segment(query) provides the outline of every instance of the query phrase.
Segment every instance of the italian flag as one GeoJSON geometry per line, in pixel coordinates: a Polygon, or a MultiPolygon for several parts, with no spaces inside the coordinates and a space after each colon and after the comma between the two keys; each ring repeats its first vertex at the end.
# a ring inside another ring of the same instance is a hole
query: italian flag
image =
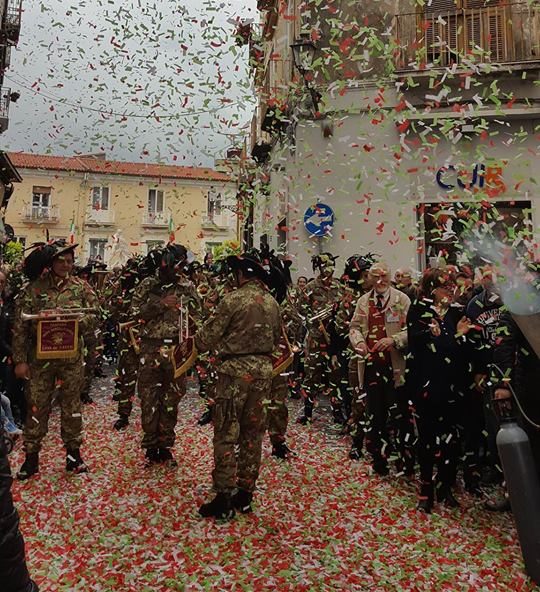
{"type": "Polygon", "coordinates": [[[174,243],[175,239],[174,224],[172,216],[172,213],[169,218],[169,241],[170,243],[174,243]]]}
{"type": "Polygon", "coordinates": [[[70,226],[69,238],[69,242],[70,244],[74,244],[75,242],[75,226],[74,219],[72,219],[70,226]]]}

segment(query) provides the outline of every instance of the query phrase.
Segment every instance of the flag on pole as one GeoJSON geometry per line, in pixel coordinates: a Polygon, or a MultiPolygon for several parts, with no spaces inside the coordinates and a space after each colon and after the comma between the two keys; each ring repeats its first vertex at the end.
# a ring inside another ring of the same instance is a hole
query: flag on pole
{"type": "Polygon", "coordinates": [[[170,243],[174,243],[175,239],[174,224],[172,216],[172,214],[170,214],[169,219],[169,241],[170,243]]]}
{"type": "Polygon", "coordinates": [[[75,226],[74,219],[72,218],[70,226],[69,241],[70,244],[74,244],[75,242],[75,226]]]}

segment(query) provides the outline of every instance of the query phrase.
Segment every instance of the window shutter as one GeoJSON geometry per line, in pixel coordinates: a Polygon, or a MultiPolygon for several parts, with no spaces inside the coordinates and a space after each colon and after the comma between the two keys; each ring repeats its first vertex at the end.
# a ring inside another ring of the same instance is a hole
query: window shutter
{"type": "Polygon", "coordinates": [[[456,12],[459,7],[459,0],[431,0],[431,2],[428,1],[425,8],[425,14],[434,15],[444,14],[456,12]]]}
{"type": "Polygon", "coordinates": [[[104,187],[100,190],[102,191],[102,195],[101,206],[102,210],[108,210],[109,208],[109,189],[108,187],[104,187]]]}
{"type": "Polygon", "coordinates": [[[156,211],[159,212],[163,212],[163,194],[164,196],[163,191],[157,191],[156,194],[156,211]]]}

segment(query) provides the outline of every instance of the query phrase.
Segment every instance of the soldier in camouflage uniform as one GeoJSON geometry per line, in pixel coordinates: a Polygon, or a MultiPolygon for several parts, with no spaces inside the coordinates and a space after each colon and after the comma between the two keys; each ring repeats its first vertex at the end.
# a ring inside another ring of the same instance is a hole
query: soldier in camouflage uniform
{"type": "MultiPolygon", "coordinates": [[[[264,264],[270,275],[269,285],[272,294],[280,305],[282,328],[292,346],[299,341],[302,330],[302,319],[299,315],[289,288],[292,282],[290,272],[291,261],[281,261],[273,253],[267,250],[261,254],[264,264]]],[[[287,459],[292,452],[286,444],[286,435],[288,424],[288,411],[287,400],[289,392],[289,384],[290,368],[273,377],[271,389],[271,399],[267,410],[268,430],[272,447],[272,455],[278,458],[287,459]]],[[[276,357],[282,355],[283,351],[278,351],[276,357]]],[[[280,348],[285,346],[282,340],[280,348]]]]}
{"type": "Polygon", "coordinates": [[[129,424],[129,418],[132,411],[137,381],[137,372],[139,365],[139,356],[132,341],[128,326],[120,327],[132,321],[129,313],[133,294],[140,280],[140,274],[138,268],[138,263],[135,258],[127,262],[118,279],[116,284],[112,289],[110,311],[117,327],[118,341],[118,360],[114,399],[118,404],[117,412],[119,416],[113,427],[117,430],[124,430],[129,424]]]}
{"type": "Polygon", "coordinates": [[[179,344],[179,323],[181,302],[193,315],[198,316],[200,310],[198,297],[193,285],[183,273],[187,258],[187,250],[181,245],[170,244],[162,251],[159,269],[155,276],[147,278],[140,283],[132,299],[131,318],[141,321],[140,338],[140,362],[138,380],[138,390],[141,403],[141,417],[143,432],[142,448],[146,450],[146,457],[149,464],[165,462],[173,467],[176,463],[171,452],[175,439],[175,428],[177,420],[178,403],[185,392],[185,375],[175,379],[171,355],[172,349],[179,344]]]}
{"type": "Polygon", "coordinates": [[[323,253],[312,258],[313,270],[319,270],[319,276],[309,282],[301,298],[300,307],[300,312],[306,320],[308,334],[306,346],[305,371],[304,414],[297,418],[297,423],[304,425],[311,421],[316,394],[333,385],[333,370],[328,349],[330,342],[330,337],[327,329],[334,305],[342,296],[342,285],[333,276],[335,268],[335,257],[328,253],[323,253]],[[326,310],[330,311],[325,319],[310,320],[316,315],[326,310]]]}
{"type": "Polygon", "coordinates": [[[245,513],[251,511],[251,501],[261,463],[262,441],[266,426],[266,411],[265,402],[269,401],[272,377],[272,367],[271,354],[279,344],[281,327],[279,307],[265,285],[268,275],[255,254],[228,257],[227,262],[235,276],[237,289],[225,294],[219,303],[213,316],[207,320],[196,336],[196,346],[199,351],[217,350],[218,354],[217,369],[218,375],[213,412],[214,436],[214,460],[213,483],[217,494],[213,500],[200,506],[199,513],[205,517],[227,518],[233,516],[235,508],[245,513]],[[237,487],[237,494],[231,496],[237,487]]]}
{"type": "Polygon", "coordinates": [[[363,422],[365,410],[365,394],[361,391],[358,378],[358,356],[352,349],[349,338],[349,331],[350,325],[358,298],[370,290],[369,270],[375,259],[370,253],[365,256],[355,255],[348,258],[345,267],[343,279],[345,283],[341,300],[336,304],[330,329],[330,342],[329,351],[333,367],[338,369],[336,373],[336,381],[338,388],[338,409],[344,415],[343,420],[347,420],[349,429],[353,439],[351,450],[349,455],[351,459],[357,460],[361,457],[364,437],[363,422]]]}
{"type": "Polygon", "coordinates": [[[66,470],[77,473],[86,472],[87,468],[80,455],[80,446],[82,442],[81,390],[83,385],[84,372],[83,363],[84,342],[95,330],[95,320],[89,315],[84,315],[79,321],[79,341],[77,357],[54,359],[36,359],[38,321],[22,321],[21,313],[36,314],[43,310],[62,308],[94,308],[98,311],[97,297],[87,283],[70,275],[73,267],[75,245],[68,245],[59,242],[39,247],[40,252],[31,253],[27,259],[32,261],[32,255],[40,256],[42,273],[36,273],[35,278],[23,291],[18,300],[13,335],[13,356],[16,377],[28,379],[26,395],[28,410],[24,433],[25,460],[17,476],[22,481],[38,472],[41,443],[48,430],[48,422],[55,389],[59,389],[59,401],[61,409],[61,436],[67,451],[66,470]]]}

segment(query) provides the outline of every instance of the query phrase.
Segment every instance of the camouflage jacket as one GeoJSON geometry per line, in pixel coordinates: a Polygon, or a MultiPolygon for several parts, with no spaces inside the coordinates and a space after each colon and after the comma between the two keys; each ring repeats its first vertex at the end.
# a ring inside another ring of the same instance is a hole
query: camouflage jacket
{"type": "MultiPolygon", "coordinates": [[[[62,281],[57,281],[50,271],[43,276],[28,284],[18,296],[13,331],[13,359],[15,363],[32,361],[33,357],[29,353],[34,354],[36,350],[38,320],[22,321],[20,313],[36,314],[43,310],[59,308],[94,308],[99,311],[98,298],[87,282],[79,278],[71,276],[62,281]]],[[[80,353],[85,345],[95,344],[96,340],[95,332],[98,324],[97,315],[85,315],[79,322],[79,328],[80,338],[79,349],[80,353]]]]}
{"type": "Polygon", "coordinates": [[[328,331],[330,338],[329,351],[330,355],[341,355],[352,354],[352,349],[350,345],[349,336],[350,324],[354,314],[357,301],[363,295],[348,286],[344,286],[342,291],[341,298],[335,303],[331,320],[329,324],[328,331]]]}
{"type": "Polygon", "coordinates": [[[195,342],[199,351],[216,350],[219,358],[215,368],[221,373],[237,377],[272,378],[272,367],[271,354],[278,347],[281,333],[281,322],[279,306],[263,285],[258,280],[250,280],[237,289],[224,295],[220,300],[212,317],[208,319],[196,335],[195,342]]]}
{"type": "Polygon", "coordinates": [[[200,301],[193,283],[183,278],[174,283],[165,283],[156,275],[145,279],[135,287],[129,315],[131,319],[141,321],[140,335],[143,340],[147,338],[156,339],[177,339],[179,334],[179,309],[171,309],[161,302],[164,297],[170,295],[175,295],[179,302],[183,299],[183,305],[187,308],[191,318],[195,324],[199,322],[201,312],[200,301]]]}
{"type": "Polygon", "coordinates": [[[287,295],[287,297],[280,305],[281,317],[287,336],[292,346],[295,343],[301,343],[303,340],[303,320],[299,313],[296,305],[290,295],[287,295]]]}
{"type": "Polygon", "coordinates": [[[326,329],[330,318],[333,307],[342,297],[343,293],[343,285],[337,280],[333,278],[327,286],[319,276],[308,283],[301,299],[301,313],[306,319],[306,324],[308,332],[308,349],[326,341],[325,333],[322,329],[321,325],[326,329]],[[326,319],[320,320],[313,322],[309,320],[326,309],[329,309],[329,313],[326,319]]]}

